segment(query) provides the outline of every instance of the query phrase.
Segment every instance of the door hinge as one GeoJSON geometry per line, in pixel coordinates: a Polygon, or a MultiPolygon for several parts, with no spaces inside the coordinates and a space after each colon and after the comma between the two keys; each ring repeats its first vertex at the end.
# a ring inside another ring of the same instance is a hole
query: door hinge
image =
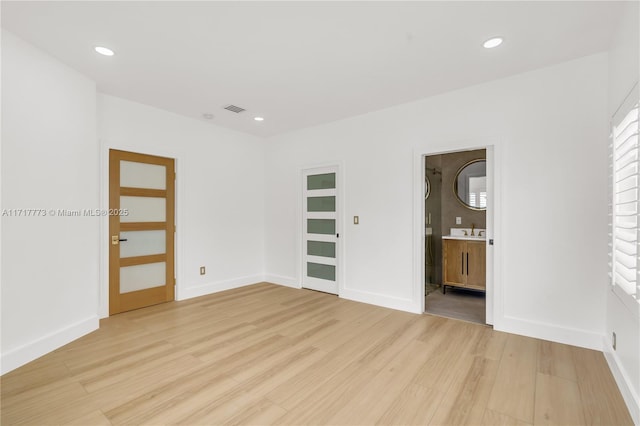
{"type": "Polygon", "coordinates": [[[176,284],[176,279],[174,276],[174,287],[176,284]]]}

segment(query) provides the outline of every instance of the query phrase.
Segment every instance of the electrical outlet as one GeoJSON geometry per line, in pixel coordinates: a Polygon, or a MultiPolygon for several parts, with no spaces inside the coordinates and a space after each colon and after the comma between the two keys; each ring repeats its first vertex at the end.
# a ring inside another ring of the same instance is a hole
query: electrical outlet
{"type": "Polygon", "coordinates": [[[612,335],[612,346],[614,350],[616,350],[617,342],[617,337],[615,332],[613,332],[612,335]]]}
{"type": "Polygon", "coordinates": [[[200,275],[205,275],[206,271],[205,266],[201,266],[200,269],[200,275]]]}
{"type": "Polygon", "coordinates": [[[461,225],[462,224],[462,220],[461,217],[456,217],[456,223],[457,225],[461,225]]]}

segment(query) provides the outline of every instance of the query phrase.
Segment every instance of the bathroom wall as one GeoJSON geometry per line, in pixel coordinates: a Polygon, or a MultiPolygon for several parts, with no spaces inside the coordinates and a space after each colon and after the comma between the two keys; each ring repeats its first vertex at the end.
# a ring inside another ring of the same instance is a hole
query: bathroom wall
{"type": "Polygon", "coordinates": [[[431,243],[427,235],[425,239],[425,277],[426,283],[442,284],[442,236],[450,234],[450,227],[470,227],[473,223],[478,228],[486,229],[486,212],[472,210],[463,206],[454,195],[453,188],[453,183],[458,170],[469,161],[481,158],[486,158],[486,150],[479,150],[465,151],[446,154],[427,156],[425,163],[427,170],[426,172],[431,184],[431,192],[429,198],[425,202],[425,222],[432,230],[431,243]],[[462,224],[456,226],[455,217],[462,217],[462,224]],[[433,254],[432,260],[428,256],[430,243],[433,254]],[[433,168],[441,172],[434,175],[433,168]],[[429,214],[431,214],[431,222],[429,225],[429,214]]]}
{"type": "Polygon", "coordinates": [[[442,228],[442,235],[446,235],[450,234],[450,228],[469,228],[474,224],[476,228],[486,229],[486,211],[477,211],[464,207],[456,197],[453,192],[453,183],[457,173],[460,168],[469,161],[482,158],[486,158],[486,150],[482,149],[481,150],[465,151],[442,155],[442,220],[441,224],[442,228]],[[455,217],[462,217],[462,224],[456,224],[455,217]]]}
{"type": "Polygon", "coordinates": [[[425,278],[427,283],[431,283],[442,284],[442,176],[441,172],[442,168],[442,155],[426,156],[426,176],[430,183],[431,190],[429,197],[425,201],[425,221],[427,228],[431,228],[431,240],[427,235],[425,239],[425,278]],[[429,244],[430,244],[432,256],[429,256],[429,244]]]}

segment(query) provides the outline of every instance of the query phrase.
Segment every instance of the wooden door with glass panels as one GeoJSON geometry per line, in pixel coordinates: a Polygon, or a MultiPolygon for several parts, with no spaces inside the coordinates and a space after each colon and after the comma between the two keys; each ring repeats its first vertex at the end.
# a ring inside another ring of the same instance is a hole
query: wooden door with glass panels
{"type": "Polygon", "coordinates": [[[110,212],[115,213],[109,217],[110,238],[109,275],[109,311],[110,315],[174,300],[174,243],[175,223],[174,219],[175,187],[174,159],[116,150],[110,150],[109,169],[109,204],[110,212]]]}
{"type": "Polygon", "coordinates": [[[337,166],[304,170],[303,175],[303,272],[302,287],[334,294],[338,294],[337,270],[338,266],[337,262],[338,242],[339,237],[337,223],[338,215],[337,178],[337,166]]]}

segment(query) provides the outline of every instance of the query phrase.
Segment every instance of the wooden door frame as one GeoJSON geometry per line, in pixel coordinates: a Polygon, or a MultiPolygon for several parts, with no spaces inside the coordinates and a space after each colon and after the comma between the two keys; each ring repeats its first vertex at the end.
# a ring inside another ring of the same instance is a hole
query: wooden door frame
{"type": "MultiPolygon", "coordinates": [[[[109,153],[111,149],[164,157],[173,158],[176,176],[175,185],[175,203],[174,208],[176,229],[174,243],[174,272],[176,280],[175,291],[175,300],[184,300],[184,243],[181,231],[184,227],[183,215],[185,179],[181,172],[184,168],[184,155],[179,151],[163,148],[149,148],[128,143],[116,143],[100,139],[100,156],[99,161],[100,179],[99,204],[103,210],[108,210],[109,206],[109,153]]],[[[109,253],[110,247],[109,218],[104,216],[100,218],[100,256],[99,261],[100,277],[99,281],[98,310],[99,318],[107,318],[109,314],[109,253]]]]}

